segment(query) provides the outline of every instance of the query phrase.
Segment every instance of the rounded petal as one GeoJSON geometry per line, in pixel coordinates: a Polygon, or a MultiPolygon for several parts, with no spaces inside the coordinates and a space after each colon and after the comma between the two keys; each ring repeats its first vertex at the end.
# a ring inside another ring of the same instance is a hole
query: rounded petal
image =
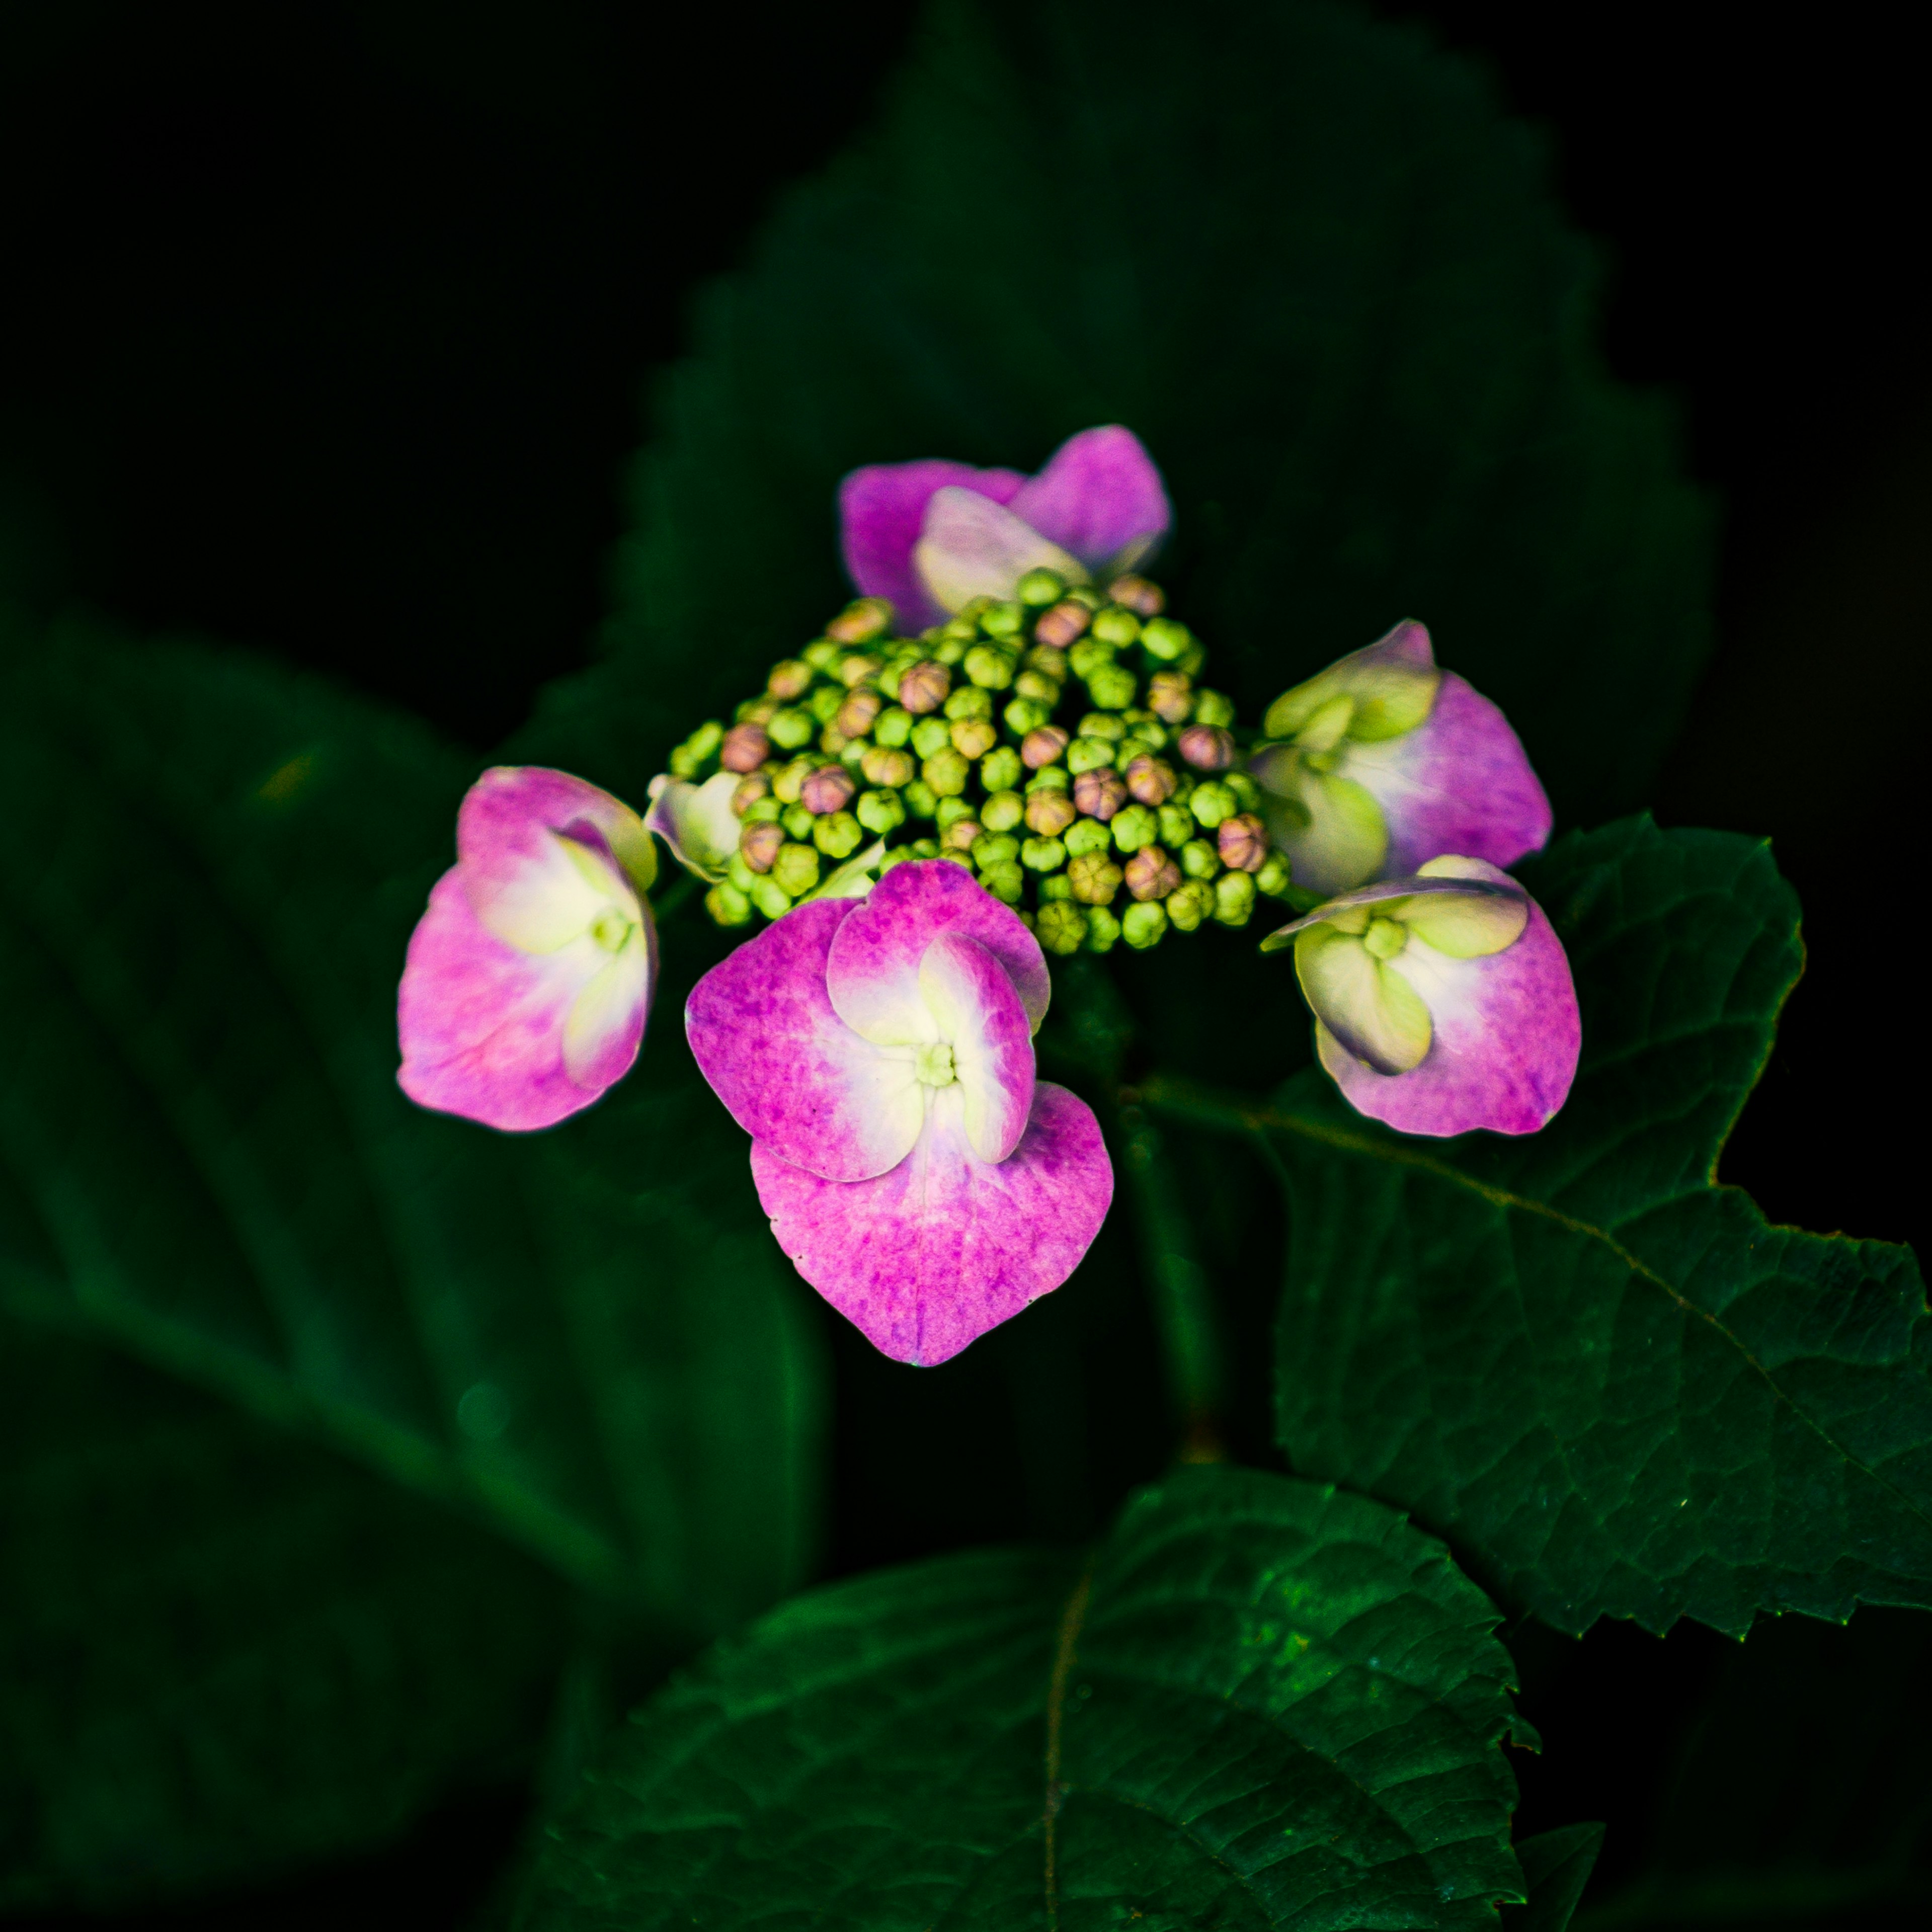
{"type": "Polygon", "coordinates": [[[566,1017],[562,1040],[565,1071],[577,1085],[601,1091],[625,1073],[635,1058],[656,974],[657,949],[655,926],[646,909],[642,926],[587,982],[573,1001],[566,1017]]]}
{"type": "Polygon", "coordinates": [[[1445,674],[1427,720],[1413,730],[1378,743],[1350,742],[1341,770],[1374,796],[1387,821],[1390,842],[1383,870],[1391,877],[1413,873],[1425,862],[1446,852],[1480,858],[1499,867],[1512,863],[1546,843],[1552,824],[1550,803],[1514,731],[1500,710],[1454,674],[1445,674]]]}
{"type": "Polygon", "coordinates": [[[827,955],[839,925],[868,902],[838,899],[800,904],[737,950],[698,981],[686,1005],[686,1033],[701,1071],[737,1123],[784,1161],[833,1181],[853,1183],[883,1174],[903,1160],[918,1137],[926,1108],[910,1049],[883,1049],[854,1033],[836,1013],[826,992],[827,955]]]}
{"type": "Polygon", "coordinates": [[[1069,439],[1010,501],[1012,512],[1040,533],[1070,552],[1096,576],[1132,568],[1150,554],[1171,527],[1172,512],[1160,472],[1138,438],[1122,425],[1106,425],[1084,430],[1069,439]]]}
{"type": "Polygon", "coordinates": [[[656,850],[638,816],[620,800],[573,775],[545,767],[491,767],[472,786],[459,808],[457,833],[459,867],[475,910],[494,928],[501,900],[529,892],[532,874],[553,874],[556,862],[556,833],[614,857],[626,884],[637,893],[648,889],[656,874],[656,850]]]}
{"type": "Polygon", "coordinates": [[[575,1078],[566,1065],[565,1034],[576,1003],[612,962],[612,956],[588,938],[548,954],[525,953],[495,937],[478,921],[457,867],[446,873],[431,892],[428,908],[412,937],[398,997],[399,1084],[418,1104],[512,1132],[547,1127],[594,1102],[634,1062],[642,1038],[655,973],[655,939],[646,922],[642,988],[632,982],[632,1004],[620,1014],[607,1012],[596,1052],[581,1060],[575,1078]]]}
{"type": "Polygon", "coordinates": [[[1553,1116],[1568,1096],[1581,1046],[1579,1012],[1567,956],[1543,911],[1532,901],[1522,938],[1502,951],[1475,958],[1451,958],[1414,938],[1398,958],[1399,969],[1430,1010],[1434,1032],[1428,1054],[1414,1070],[1394,1076],[1379,1073],[1346,1050],[1318,1020],[1316,1045],[1322,1064],[1356,1110],[1405,1132],[1444,1137],[1480,1128],[1508,1134],[1534,1132],[1553,1116]]]}
{"type": "Polygon", "coordinates": [[[916,574],[912,556],[923,529],[928,502],[938,490],[950,486],[970,490],[998,503],[1009,503],[1027,479],[1018,472],[1000,469],[982,470],[943,459],[929,459],[896,464],[868,466],[848,474],[838,489],[842,552],[848,573],[862,594],[884,597],[893,603],[899,632],[911,635],[946,616],[929,598],[916,574]]]}
{"type": "Polygon", "coordinates": [[[937,1037],[918,982],[927,949],[942,932],[955,932],[983,946],[1009,974],[1025,1012],[1030,1030],[1037,1030],[1051,998],[1050,977],[1040,944],[1015,912],[986,892],[963,868],[944,860],[912,860],[889,871],[862,902],[846,904],[849,914],[831,940],[827,978],[831,1005],[848,1026],[881,1046],[910,1045],[937,1037]]]}
{"type": "Polygon", "coordinates": [[[1053,569],[1066,581],[1084,581],[1087,573],[1079,560],[1004,507],[970,490],[949,486],[934,493],[914,556],[914,570],[926,593],[946,613],[957,612],[976,598],[1011,598],[1023,576],[1037,567],[1053,569]]]}
{"type": "Polygon", "coordinates": [[[731,802],[742,777],[737,772],[722,770],[700,784],[664,774],[652,779],[649,793],[650,808],[644,821],[646,829],[662,838],[680,864],[706,882],[715,884],[724,877],[726,864],[738,848],[741,826],[731,802]]]}
{"type": "Polygon", "coordinates": [[[761,1143],[751,1150],[754,1179],[776,1237],[806,1280],[887,1356],[921,1366],[942,1362],[1067,1279],[1100,1230],[1112,1198],[1112,1167],[1092,1110],[1064,1088],[1040,1082],[1026,1132],[1013,1155],[997,1165],[976,1160],[966,1144],[961,1106],[937,1106],[914,1153],[889,1173],[856,1185],[830,1183],[787,1163],[761,1143]]]}
{"type": "Polygon", "coordinates": [[[971,1150],[982,1160],[998,1163],[1012,1154],[1025,1132],[1035,1084],[1035,1058],[1028,1016],[1008,973],[986,948],[958,932],[942,932],[928,948],[919,969],[921,994],[942,1040],[950,1042],[956,1082],[962,1096],[964,1132],[971,1150]]]}

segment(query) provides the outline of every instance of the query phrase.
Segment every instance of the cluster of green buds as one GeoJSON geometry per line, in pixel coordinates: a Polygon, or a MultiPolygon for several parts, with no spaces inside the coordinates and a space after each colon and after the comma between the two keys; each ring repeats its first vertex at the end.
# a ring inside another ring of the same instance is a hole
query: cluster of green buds
{"type": "Polygon", "coordinates": [[[1020,911],[1050,953],[1153,947],[1172,928],[1246,926],[1259,895],[1292,899],[1288,862],[1268,844],[1256,784],[1238,760],[1232,702],[1199,682],[1206,653],[1189,629],[1164,614],[1164,593],[1145,577],[1122,576],[1102,591],[1037,568],[1022,578],[1013,600],[979,600],[916,639],[893,636],[890,604],[861,598],[797,655],[773,666],[763,693],[739,706],[730,723],[706,722],[672,754],[672,776],[694,783],[736,776],[729,802],[739,826],[737,848],[705,900],[712,918],[726,927],[779,916],[803,898],[854,888],[854,868],[874,875],[910,859],[947,859],[970,869],[990,892],[1020,911]]]}

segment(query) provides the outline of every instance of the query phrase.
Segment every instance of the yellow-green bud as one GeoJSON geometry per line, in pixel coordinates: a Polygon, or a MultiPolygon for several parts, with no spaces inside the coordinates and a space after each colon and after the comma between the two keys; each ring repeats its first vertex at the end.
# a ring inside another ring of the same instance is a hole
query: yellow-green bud
{"type": "Polygon", "coordinates": [[[788,708],[776,713],[765,728],[773,743],[784,749],[794,751],[808,743],[817,734],[820,723],[809,711],[788,708]]]}
{"type": "Polygon", "coordinates": [[[1107,825],[1095,819],[1082,818],[1076,821],[1063,836],[1070,854],[1075,856],[1096,853],[1106,853],[1112,841],[1107,825]]]}
{"type": "Polygon", "coordinates": [[[1163,662],[1172,662],[1181,658],[1192,640],[1186,627],[1166,616],[1156,616],[1143,626],[1140,640],[1150,655],[1163,662]]]}
{"type": "Polygon", "coordinates": [[[842,644],[828,638],[821,638],[807,646],[801,654],[806,662],[815,670],[829,670],[843,653],[842,644]]]}
{"type": "Polygon", "coordinates": [[[1066,791],[1054,788],[1030,786],[1025,803],[1024,820],[1029,830],[1044,838],[1057,839],[1079,816],[1077,806],[1066,791]]]}
{"type": "Polygon", "coordinates": [[[1212,878],[1221,868],[1217,850],[1214,843],[1191,836],[1180,847],[1178,855],[1183,871],[1191,879],[1204,881],[1212,878]]]}
{"type": "Polygon", "coordinates": [[[812,846],[801,843],[788,843],[781,848],[768,877],[791,899],[796,899],[815,886],[820,878],[820,855],[812,846]]]}
{"type": "Polygon", "coordinates": [[[1066,792],[1070,789],[1072,781],[1071,776],[1062,764],[1042,766],[1028,782],[1026,789],[1029,796],[1047,791],[1066,792]]]}
{"type": "Polygon", "coordinates": [[[922,778],[915,778],[902,788],[902,795],[909,811],[914,816],[926,818],[933,817],[938,801],[936,795],[922,778]]]}
{"type": "Polygon", "coordinates": [[[820,818],[812,829],[812,840],[820,852],[836,862],[849,856],[861,842],[865,835],[858,820],[851,812],[841,810],[820,818]]]}
{"type": "Polygon", "coordinates": [[[1066,586],[1064,579],[1055,572],[1046,567],[1036,567],[1022,575],[1017,587],[1018,598],[1022,604],[1037,608],[1051,605],[1061,596],[1066,586]]]}
{"type": "Polygon", "coordinates": [[[968,647],[966,642],[957,636],[942,634],[933,647],[933,659],[942,668],[950,668],[960,664],[968,647]]]}
{"type": "Polygon", "coordinates": [[[768,919],[778,919],[790,910],[792,902],[782,885],[769,875],[755,878],[748,896],[754,906],[768,919]]]}
{"type": "Polygon", "coordinates": [[[979,628],[988,636],[1002,638],[1017,636],[1024,628],[1027,614],[1021,602],[1009,600],[993,604],[979,616],[979,628]]]}
{"type": "Polygon", "coordinates": [[[1002,716],[1008,729],[1020,737],[1048,722],[1052,714],[1047,704],[1030,698],[1017,698],[1006,706],[1002,716]]]}
{"type": "Polygon", "coordinates": [[[1215,780],[1196,786],[1189,801],[1190,808],[1198,823],[1210,830],[1216,828],[1224,819],[1234,814],[1239,806],[1233,790],[1224,782],[1215,780]]]}
{"type": "Polygon", "coordinates": [[[1037,889],[1041,902],[1069,900],[1072,897],[1070,881],[1063,870],[1042,874],[1039,878],[1037,889]]]}
{"type": "Polygon", "coordinates": [[[734,927],[746,923],[752,916],[752,902],[746,895],[730,883],[721,882],[706,892],[704,902],[707,911],[715,922],[722,926],[734,927]]]}
{"type": "Polygon", "coordinates": [[[997,740],[996,728],[988,721],[969,718],[953,723],[950,728],[950,738],[953,748],[969,760],[978,759],[992,749],[997,740]]]}
{"type": "Polygon", "coordinates": [[[1034,837],[1028,838],[1019,849],[1020,862],[1028,869],[1042,873],[1058,872],[1066,862],[1067,855],[1064,844],[1055,837],[1034,837]]]}
{"type": "Polygon", "coordinates": [[[1016,862],[1020,849],[1018,840],[1009,835],[988,830],[974,842],[970,850],[976,864],[984,868],[1016,862]]]}
{"type": "Polygon", "coordinates": [[[1222,780],[1234,794],[1244,812],[1252,813],[1258,811],[1260,802],[1260,788],[1251,773],[1236,767],[1222,774],[1222,780]]]}
{"type": "Polygon", "coordinates": [[[1102,851],[1090,850],[1070,859],[1067,872],[1073,897],[1085,904],[1104,905],[1110,902],[1120,889],[1124,877],[1122,868],[1102,851]]]}
{"type": "Polygon", "coordinates": [[[866,643],[888,631],[895,615],[892,603],[883,598],[868,596],[854,601],[826,628],[827,638],[848,644],[866,643]]]}
{"type": "Polygon", "coordinates": [[[1096,640],[1120,647],[1134,643],[1142,634],[1141,620],[1133,612],[1121,607],[1112,607],[1100,610],[1094,619],[1090,632],[1096,640]]]}
{"type": "Polygon", "coordinates": [[[1184,846],[1194,836],[1195,823],[1190,808],[1184,802],[1169,801],[1159,806],[1157,813],[1162,843],[1173,849],[1184,846]]]}
{"type": "Polygon", "coordinates": [[[938,798],[955,796],[963,792],[970,773],[970,761],[958,750],[950,746],[927,758],[922,766],[922,778],[938,798]]]}
{"type": "Polygon", "coordinates": [[[1075,739],[1066,750],[1066,761],[1070,772],[1076,776],[1088,771],[1112,766],[1115,754],[1114,745],[1105,738],[1083,736],[1075,739]]]}
{"type": "Polygon", "coordinates": [[[943,708],[943,716],[952,722],[990,720],[994,707],[990,692],[974,685],[965,685],[951,693],[943,708]]]}
{"type": "Polygon", "coordinates": [[[1088,933],[1086,944],[1088,950],[1099,953],[1106,953],[1119,940],[1121,932],[1120,922],[1106,907],[1096,905],[1088,908],[1088,933]]]}
{"type": "Polygon", "coordinates": [[[1258,890],[1273,898],[1286,897],[1292,885],[1292,866],[1285,856],[1278,851],[1271,853],[1254,878],[1258,890]]]}
{"type": "Polygon", "coordinates": [[[734,852],[726,862],[726,879],[743,894],[749,895],[758,875],[746,862],[742,852],[734,852]]]}
{"type": "Polygon", "coordinates": [[[896,790],[881,788],[863,792],[855,802],[853,813],[861,826],[875,836],[886,836],[905,821],[905,806],[896,790]]]}
{"type": "Polygon", "coordinates": [[[938,856],[939,848],[936,839],[922,838],[914,841],[909,849],[915,857],[922,860],[929,860],[938,856]]]}
{"type": "Polygon", "coordinates": [[[766,688],[769,693],[782,704],[790,703],[803,695],[812,683],[814,675],[813,668],[801,658],[788,658],[775,664],[769,674],[766,688]]]}
{"type": "Polygon", "coordinates": [[[1088,636],[1075,644],[1067,654],[1068,663],[1073,675],[1083,681],[1089,680],[1095,670],[1114,662],[1114,646],[1088,636]]]}
{"type": "Polygon", "coordinates": [[[961,820],[976,818],[974,807],[962,796],[952,796],[939,800],[934,811],[938,828],[941,833],[961,820]]]}
{"type": "Polygon", "coordinates": [[[1018,784],[1024,770],[1019,754],[1010,746],[998,746],[987,754],[981,764],[981,782],[988,793],[1013,789],[1018,784]]]}
{"type": "Polygon", "coordinates": [[[932,757],[950,744],[950,723],[944,718],[937,716],[921,718],[912,730],[911,738],[912,749],[922,759],[932,757]]]}
{"type": "Polygon", "coordinates": [[[942,851],[969,851],[983,836],[983,829],[967,807],[962,814],[942,824],[940,843],[942,851]]]}
{"type": "Polygon", "coordinates": [[[1156,900],[1136,903],[1126,908],[1121,921],[1123,936],[1129,945],[1136,950],[1148,950],[1158,944],[1168,930],[1168,919],[1164,906],[1156,900]]]}
{"type": "Polygon", "coordinates": [[[804,706],[821,728],[832,724],[845,701],[846,695],[842,688],[835,683],[819,684],[808,695],[804,706]]]}
{"type": "MultiPolygon", "coordinates": [[[[1025,801],[1016,790],[1004,788],[994,791],[986,800],[980,814],[982,822],[993,832],[1009,832],[1021,824],[1025,813],[1025,801]]],[[[982,781],[992,762],[990,757],[982,766],[982,781]]]]}
{"type": "Polygon", "coordinates": [[[794,838],[802,840],[810,837],[816,817],[806,805],[800,803],[786,807],[780,822],[794,838]]]}
{"type": "Polygon", "coordinates": [[[1198,878],[1188,880],[1169,895],[1165,902],[1170,920],[1175,928],[1184,932],[1195,932],[1213,912],[1215,902],[1212,887],[1198,878]]]}
{"type": "Polygon", "coordinates": [[[1155,844],[1160,831],[1157,814],[1146,806],[1137,803],[1124,806],[1113,816],[1110,826],[1114,844],[1123,854],[1132,854],[1155,844]]]}
{"type": "Polygon", "coordinates": [[[1030,668],[1022,670],[1015,680],[1014,688],[1017,697],[1044,704],[1050,708],[1058,703],[1061,691],[1061,680],[1037,670],[1030,668]]]}
{"type": "Polygon", "coordinates": [[[985,868],[980,874],[980,882],[989,893],[1007,905],[1018,905],[1024,890],[1024,875],[1017,863],[1009,862],[985,868]]]}
{"type": "Polygon", "coordinates": [[[1137,681],[1132,673],[1124,667],[1113,664],[1098,667],[1087,680],[1088,691],[1095,704],[1111,710],[1121,710],[1132,704],[1137,688],[1137,681]]]}
{"type": "Polygon", "coordinates": [[[914,727],[912,716],[902,706],[894,706],[884,711],[875,720],[872,729],[872,736],[878,744],[894,748],[905,745],[914,727]]]}
{"type": "Polygon", "coordinates": [[[1223,694],[1205,689],[1196,692],[1194,704],[1194,722],[1223,728],[1232,726],[1237,713],[1232,700],[1223,694]]]}
{"type": "Polygon", "coordinates": [[[1080,721],[1077,730],[1077,736],[1105,740],[1117,745],[1124,738],[1126,728],[1124,719],[1112,712],[1088,712],[1080,721]]]}
{"type": "Polygon", "coordinates": [[[1256,886],[1253,877],[1245,872],[1232,871],[1225,873],[1214,882],[1215,904],[1214,916],[1220,923],[1232,927],[1244,926],[1251,915],[1256,901],[1256,886]]]}
{"type": "Polygon", "coordinates": [[[909,783],[917,769],[914,757],[904,749],[874,745],[864,750],[860,766],[868,782],[878,787],[893,788],[909,783]]]}
{"type": "Polygon", "coordinates": [[[769,793],[754,799],[748,804],[742,816],[742,824],[776,823],[782,818],[785,806],[778,797],[769,793]]]}
{"type": "Polygon", "coordinates": [[[1036,917],[1036,933],[1042,947],[1048,952],[1064,956],[1078,951],[1088,935],[1087,920],[1080,908],[1066,900],[1049,902],[1042,905],[1036,917]]]}

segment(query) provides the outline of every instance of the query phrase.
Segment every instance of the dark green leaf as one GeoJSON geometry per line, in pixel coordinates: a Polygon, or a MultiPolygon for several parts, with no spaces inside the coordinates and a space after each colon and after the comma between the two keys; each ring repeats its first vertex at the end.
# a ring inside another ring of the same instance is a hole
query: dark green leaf
{"type": "MultiPolygon", "coordinates": [[[[659,1642],[690,1642],[763,1607],[798,1580],[812,1541],[819,1368],[800,1287],[771,1243],[749,1185],[742,1139],[694,1074],[668,988],[639,1072],[606,1103],[554,1134],[513,1138],[416,1111],[394,1086],[394,989],[410,928],[451,848],[454,808],[472,769],[413,725],[258,662],[186,648],[134,648],[78,634],[22,649],[0,684],[0,805],[10,832],[0,857],[0,1304],[14,1320],[94,1337],[277,1427],[334,1448],[400,1492],[470,1518],[547,1564],[659,1642]]],[[[280,1853],[236,1841],[238,1866],[280,1853]]]]}
{"type": "Polygon", "coordinates": [[[1136,1499],[1084,1574],[1074,1558],[1025,1552],[968,1554],[812,1593],[718,1650],[633,1718],[554,1832],[518,1923],[526,1928],[830,1925],[887,1928],[1145,1926],[1152,1928],[1492,1924],[1492,1900],[1521,1895],[1506,1833],[1514,1784],[1496,1743],[1510,1727],[1508,1658],[1491,1636],[1496,1614],[1432,1541],[1369,1500],[1255,1472],[1198,1467],[1136,1499]]]}
{"type": "Polygon", "coordinates": [[[1568,838],[1520,871],[1569,947],[1583,1015],[1583,1058],[1569,1104],[1542,1133],[1514,1142],[1481,1133],[1443,1143],[1401,1138],[1353,1115],[1321,1074],[1301,1076],[1246,1119],[1279,1159],[1291,1199],[1290,1261],[1280,1329],[1278,1424],[1294,1467],[1383,1496],[1448,1538],[1496,1593],[1572,1631],[1608,1612],[1660,1630],[1684,1613],[1740,1632],[1760,1606],[1843,1618],[1856,1600],[1932,1604],[1932,1328],[1916,1264],[1905,1249],[1769,1226],[1744,1194],[1714,1183],[1718,1152],[1768,1054],[1778,1012],[1801,966],[1796,903],[1763,845],[1726,833],[1661,831],[1641,819],[1568,838]]]}
{"type": "Polygon", "coordinates": [[[1508,1932],[1566,1932],[1602,1846],[1605,1828],[1599,1823],[1581,1823],[1546,1832],[1517,1843],[1516,1849],[1529,1895],[1524,1905],[1504,1907],[1503,1922],[1508,1932]]]}
{"type": "Polygon", "coordinates": [[[697,720],[761,686],[765,666],[812,635],[841,598],[832,496],[840,474],[859,464],[937,455],[1031,468],[1071,431],[1118,419],[1143,436],[1170,480],[1178,534],[1162,571],[1250,719],[1288,683],[1411,614],[1432,625],[1443,658],[1510,710],[1565,815],[1630,808],[1672,733],[1705,646],[1708,512],[1678,473],[1667,412],[1606,380],[1594,349],[1592,260],[1555,207],[1538,142],[1502,116],[1476,70],[1354,8],[1226,0],[938,0],[873,137],[785,203],[744,272],[712,289],[700,312],[697,356],[665,381],[634,486],[635,532],[620,554],[609,663],[556,694],[530,745],[634,792],[697,720]]]}

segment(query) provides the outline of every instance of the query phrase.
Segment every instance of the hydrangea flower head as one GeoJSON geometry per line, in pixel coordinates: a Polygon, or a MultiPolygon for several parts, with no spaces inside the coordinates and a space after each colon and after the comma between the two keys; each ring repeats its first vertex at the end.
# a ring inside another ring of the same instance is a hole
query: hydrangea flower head
{"type": "Polygon", "coordinates": [[[1172,511],[1158,470],[1131,430],[1114,424],[1083,430],[1062,445],[1036,476],[934,459],[862,468],[847,476],[839,490],[844,556],[852,580],[864,594],[890,600],[904,629],[914,632],[941,621],[977,597],[1006,599],[1028,570],[1053,569],[1067,584],[1083,584],[1132,569],[1156,548],[1172,524],[1172,511]]]}
{"type": "Polygon", "coordinates": [[[1320,1061],[1356,1109],[1406,1132],[1444,1137],[1480,1127],[1514,1136],[1539,1130],[1564,1102],[1581,1047],[1579,1012],[1567,956],[1542,910],[1506,874],[1480,859],[1453,856],[1435,858],[1407,877],[1341,895],[1264,940],[1264,951],[1294,945],[1297,975],[1316,1018],[1320,1061]]]}
{"type": "Polygon", "coordinates": [[[536,767],[497,767],[486,772],[466,796],[458,816],[458,863],[440,879],[411,939],[398,1000],[401,1087],[418,1104],[514,1132],[546,1127],[592,1103],[632,1066],[639,1050],[656,976],[657,940],[645,893],[656,877],[655,848],[638,814],[608,793],[565,772],[536,767]]]}
{"type": "Polygon", "coordinates": [[[1437,669],[1428,632],[1421,624],[1406,621],[1375,644],[1349,655],[1274,701],[1264,719],[1264,743],[1249,763],[1264,793],[1263,815],[1274,844],[1290,858],[1294,884],[1325,894],[1341,892],[1381,877],[1406,877],[1442,853],[1464,854],[1506,866],[1545,843],[1552,823],[1549,802],[1516,734],[1499,709],[1455,674],[1437,669]]]}
{"type": "Polygon", "coordinates": [[[1042,950],[1021,920],[952,862],[907,861],[890,869],[866,898],[815,899],[796,906],[704,976],[689,998],[686,1028],[699,1067],[752,1138],[753,1178],[777,1238],[807,1280],[887,1355],[922,1366],[942,1362],[1067,1279],[1099,1230],[1112,1197],[1112,1168],[1092,1111],[1069,1091],[1036,1079],[1033,1035],[1046,1010],[1051,986],[1042,950]]]}

